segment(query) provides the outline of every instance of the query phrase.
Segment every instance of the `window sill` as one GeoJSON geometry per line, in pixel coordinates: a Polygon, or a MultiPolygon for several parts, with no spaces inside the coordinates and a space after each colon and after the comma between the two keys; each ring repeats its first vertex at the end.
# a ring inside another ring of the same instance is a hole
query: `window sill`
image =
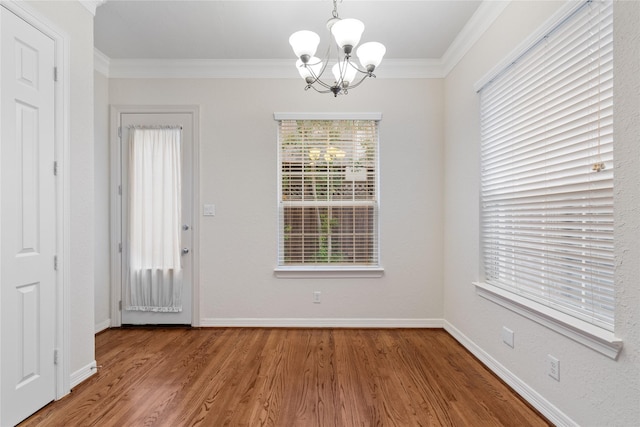
{"type": "Polygon", "coordinates": [[[484,283],[474,282],[477,294],[482,297],[523,316],[588,347],[616,361],[624,343],[612,333],[593,325],[519,296],[505,290],[484,283]]]}
{"type": "Polygon", "coordinates": [[[274,273],[277,278],[288,278],[292,279],[305,278],[378,278],[384,276],[384,269],[381,267],[339,267],[335,266],[325,267],[319,267],[301,266],[291,267],[281,266],[275,268],[274,273]]]}

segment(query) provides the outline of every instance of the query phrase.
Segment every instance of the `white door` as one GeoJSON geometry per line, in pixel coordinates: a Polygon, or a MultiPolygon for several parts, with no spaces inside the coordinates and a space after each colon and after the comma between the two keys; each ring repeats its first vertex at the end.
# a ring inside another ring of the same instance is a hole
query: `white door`
{"type": "Polygon", "coordinates": [[[122,113],[120,117],[121,135],[121,221],[122,227],[121,232],[122,244],[122,276],[121,281],[122,295],[125,295],[126,278],[129,274],[128,250],[129,246],[127,241],[128,229],[127,219],[129,179],[128,175],[129,165],[129,130],[131,126],[182,126],[182,151],[181,155],[182,185],[182,215],[183,223],[180,231],[181,245],[183,249],[182,262],[182,312],[166,312],[132,311],[126,310],[123,303],[122,316],[122,324],[131,324],[135,325],[148,324],[152,325],[165,324],[192,324],[192,318],[192,244],[192,227],[193,223],[192,200],[192,193],[193,171],[192,160],[193,140],[192,115],[188,113],[122,113]]]}
{"type": "Polygon", "coordinates": [[[12,426],[30,415],[55,398],[55,378],[54,355],[55,340],[56,274],[54,262],[56,243],[56,217],[54,159],[54,41],[3,7],[0,7],[0,26],[1,30],[0,59],[0,130],[0,219],[0,288],[1,332],[0,347],[1,381],[0,422],[2,426],[12,426]]]}

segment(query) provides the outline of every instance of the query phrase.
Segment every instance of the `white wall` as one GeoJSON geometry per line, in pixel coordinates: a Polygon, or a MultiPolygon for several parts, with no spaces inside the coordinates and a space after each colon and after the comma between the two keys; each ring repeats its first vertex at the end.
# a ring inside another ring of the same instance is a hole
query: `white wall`
{"type": "Polygon", "coordinates": [[[30,6],[56,27],[67,34],[69,38],[70,126],[69,130],[70,142],[69,146],[70,154],[70,257],[68,261],[69,269],[71,315],[70,320],[71,327],[70,336],[71,347],[70,364],[71,375],[84,375],[94,360],[94,208],[93,110],[93,15],[77,1],[61,1],[59,2],[29,2],[30,6]]]}
{"type": "Polygon", "coordinates": [[[201,107],[200,158],[201,202],[216,204],[216,217],[200,217],[200,318],[202,325],[264,324],[316,319],[369,319],[384,323],[404,321],[415,325],[440,324],[443,314],[442,259],[443,111],[442,80],[371,80],[348,96],[336,98],[305,91],[303,82],[289,79],[244,80],[198,79],[110,79],[108,101],[112,104],[195,104],[201,107]],[[275,112],[324,112],[382,112],[380,152],[381,178],[381,250],[385,277],[370,279],[279,279],[274,277],[277,245],[277,152],[275,112]],[[316,290],[322,291],[322,304],[312,304],[312,293],[316,290]]]}
{"type": "Polygon", "coordinates": [[[638,331],[640,236],[640,216],[637,211],[640,195],[640,174],[637,163],[640,159],[639,123],[640,97],[639,41],[640,3],[621,1],[615,4],[615,119],[614,132],[615,146],[616,272],[616,314],[615,335],[624,340],[624,349],[616,362],[476,295],[472,282],[479,279],[479,103],[473,85],[532,33],[562,6],[562,2],[513,1],[445,80],[445,180],[444,313],[448,329],[473,351],[508,375],[557,416],[555,422],[575,422],[584,426],[632,426],[640,420],[640,341],[638,331]],[[558,383],[546,374],[546,356],[549,352],[560,359],[561,379],[558,383]],[[500,333],[503,325],[515,331],[515,349],[502,344],[500,333]]]}
{"type": "Polygon", "coordinates": [[[109,79],[100,73],[95,71],[94,76],[94,174],[95,178],[94,191],[95,215],[95,228],[94,232],[95,246],[94,258],[95,262],[94,276],[95,284],[95,331],[98,332],[110,326],[110,225],[109,217],[110,201],[109,185],[110,181],[109,142],[109,110],[108,91],[109,79]]]}

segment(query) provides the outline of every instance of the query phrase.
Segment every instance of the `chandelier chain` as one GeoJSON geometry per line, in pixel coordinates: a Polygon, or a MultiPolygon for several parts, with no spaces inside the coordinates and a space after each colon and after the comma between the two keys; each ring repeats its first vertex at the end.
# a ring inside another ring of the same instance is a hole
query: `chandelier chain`
{"type": "Polygon", "coordinates": [[[337,18],[339,19],[337,8],[337,0],[333,0],[333,13],[332,11],[333,18],[337,18]]]}

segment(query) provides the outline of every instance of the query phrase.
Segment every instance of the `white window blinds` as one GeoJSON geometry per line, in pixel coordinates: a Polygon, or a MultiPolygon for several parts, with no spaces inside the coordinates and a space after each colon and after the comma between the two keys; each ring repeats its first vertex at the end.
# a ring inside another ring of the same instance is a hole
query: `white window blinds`
{"type": "Polygon", "coordinates": [[[376,120],[292,120],[284,119],[279,121],[279,233],[279,246],[278,265],[283,266],[325,265],[340,266],[378,266],[378,126],[376,120]]]}
{"type": "Polygon", "coordinates": [[[481,195],[482,205],[482,240],[485,283],[499,287],[609,330],[613,330],[614,315],[613,188],[613,70],[612,1],[593,1],[585,4],[480,90],[482,145],[481,149],[482,169],[481,195]]]}

